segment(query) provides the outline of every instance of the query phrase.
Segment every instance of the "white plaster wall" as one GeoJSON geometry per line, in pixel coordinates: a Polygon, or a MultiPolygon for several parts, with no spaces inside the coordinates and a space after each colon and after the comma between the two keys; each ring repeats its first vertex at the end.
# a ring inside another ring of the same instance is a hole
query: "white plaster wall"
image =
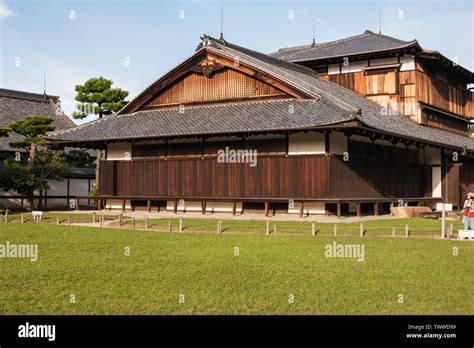
{"type": "Polygon", "coordinates": [[[414,56],[410,55],[405,55],[401,57],[400,56],[400,61],[402,64],[400,68],[400,71],[407,71],[414,70],[415,68],[415,61],[414,56]]]}
{"type": "Polygon", "coordinates": [[[328,66],[328,74],[330,75],[334,74],[338,74],[340,73],[340,69],[339,64],[331,64],[329,65],[328,66]]]}
{"type": "MultiPolygon", "coordinates": [[[[1,198],[0,201],[0,203],[4,204],[6,208],[10,209],[20,207],[21,201],[20,199],[1,198]]],[[[13,196],[17,195],[16,191],[9,190],[11,191],[2,192],[2,195],[9,196],[13,196]]],[[[26,204],[26,200],[24,203],[26,204]]]]}
{"type": "MultiPolygon", "coordinates": [[[[309,203],[304,203],[304,208],[303,210],[304,214],[326,214],[325,203],[319,202],[307,202],[309,203]]],[[[288,209],[288,212],[294,214],[299,214],[300,212],[301,207],[301,203],[294,203],[294,208],[290,209],[288,209]]]]}
{"type": "Polygon", "coordinates": [[[432,197],[442,197],[442,182],[441,167],[432,167],[432,197]]]}
{"type": "Polygon", "coordinates": [[[131,160],[132,158],[132,145],[131,143],[127,143],[123,142],[125,143],[112,143],[107,145],[107,160],[131,160]]]}
{"type": "MultiPolygon", "coordinates": [[[[206,212],[210,213],[217,212],[227,212],[232,213],[233,206],[233,202],[206,202],[206,212]]],[[[201,202],[190,201],[186,202],[186,200],[181,208],[178,204],[177,212],[201,212],[201,202]]],[[[166,206],[167,211],[174,211],[174,201],[167,201],[167,208],[166,206]]],[[[242,210],[242,203],[236,203],[236,212],[241,214],[242,210]]]]}
{"type": "Polygon", "coordinates": [[[340,132],[331,132],[330,135],[330,153],[335,154],[341,155],[348,151],[348,147],[347,136],[340,132]]]}
{"type": "Polygon", "coordinates": [[[398,62],[398,58],[396,57],[390,57],[390,58],[372,59],[370,61],[370,66],[376,66],[393,64],[397,64],[398,62]]]}
{"type": "Polygon", "coordinates": [[[289,155],[314,154],[325,154],[325,137],[324,133],[314,132],[308,132],[306,133],[302,133],[290,134],[289,141],[289,155]]]}
{"type": "MultiPolygon", "coordinates": [[[[115,200],[109,199],[111,200],[107,200],[105,206],[106,209],[122,209],[122,200],[115,200]]],[[[131,209],[131,202],[130,200],[126,200],[125,208],[127,209],[131,209]]]]}
{"type": "Polygon", "coordinates": [[[368,62],[364,60],[365,61],[355,61],[353,62],[349,60],[348,65],[349,66],[344,66],[344,64],[341,65],[341,73],[346,73],[359,72],[361,71],[367,66],[368,62]]]}

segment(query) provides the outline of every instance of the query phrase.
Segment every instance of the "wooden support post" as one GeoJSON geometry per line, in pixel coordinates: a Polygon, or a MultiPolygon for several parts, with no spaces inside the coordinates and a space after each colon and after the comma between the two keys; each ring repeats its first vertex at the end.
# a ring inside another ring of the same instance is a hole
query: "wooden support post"
{"type": "Polygon", "coordinates": [[[316,232],[315,225],[315,223],[312,223],[312,236],[315,236],[316,232]]]}
{"type": "Polygon", "coordinates": [[[126,201],[124,198],[122,201],[122,212],[125,212],[126,202],[126,201]]]}
{"type": "Polygon", "coordinates": [[[301,204],[300,207],[300,218],[302,218],[304,213],[304,202],[299,203],[301,204]]]}
{"type": "Polygon", "coordinates": [[[21,223],[23,224],[25,222],[24,217],[24,213],[21,213],[21,223]]]}
{"type": "Polygon", "coordinates": [[[168,232],[172,232],[172,223],[173,222],[169,221],[168,226],[168,232]]]}
{"type": "Polygon", "coordinates": [[[147,200],[147,210],[150,214],[151,210],[151,200],[147,200]]]}
{"type": "Polygon", "coordinates": [[[364,228],[363,223],[360,223],[360,237],[363,237],[364,235],[364,228]]]}
{"type": "Polygon", "coordinates": [[[20,201],[21,209],[25,208],[24,207],[24,198],[21,198],[20,201]]]}
{"type": "Polygon", "coordinates": [[[336,237],[337,235],[337,226],[338,225],[334,224],[333,232],[333,236],[336,237]]]}
{"type": "Polygon", "coordinates": [[[377,202],[375,203],[374,204],[374,215],[377,216],[379,215],[379,203],[377,202]]]}
{"type": "Polygon", "coordinates": [[[201,207],[202,215],[205,215],[206,211],[206,201],[202,201],[201,203],[201,207]]]}
{"type": "Polygon", "coordinates": [[[408,238],[409,236],[409,226],[407,223],[405,226],[405,237],[408,238]]]}
{"type": "Polygon", "coordinates": [[[177,231],[182,232],[183,228],[183,220],[181,217],[179,220],[179,230],[177,231]]]}
{"type": "Polygon", "coordinates": [[[178,202],[176,199],[173,203],[173,213],[176,214],[177,214],[178,202]]]}
{"type": "Polygon", "coordinates": [[[236,210],[237,202],[235,201],[234,200],[232,209],[232,213],[235,217],[236,213],[236,210]]]}
{"type": "Polygon", "coordinates": [[[396,233],[396,228],[394,227],[392,227],[392,237],[395,237],[396,233]]]}
{"type": "Polygon", "coordinates": [[[337,204],[337,218],[339,219],[341,216],[341,204],[339,201],[337,204]]]}
{"type": "Polygon", "coordinates": [[[100,227],[103,227],[104,221],[104,216],[103,214],[100,218],[100,227]]]}
{"type": "Polygon", "coordinates": [[[356,209],[357,217],[360,217],[361,215],[361,205],[358,201],[358,203],[356,203],[356,209]]]}
{"type": "Polygon", "coordinates": [[[270,233],[269,228],[269,221],[266,221],[266,235],[269,235],[269,231],[270,233]]]}
{"type": "Polygon", "coordinates": [[[269,202],[265,202],[265,215],[266,217],[269,216],[269,202]]]}

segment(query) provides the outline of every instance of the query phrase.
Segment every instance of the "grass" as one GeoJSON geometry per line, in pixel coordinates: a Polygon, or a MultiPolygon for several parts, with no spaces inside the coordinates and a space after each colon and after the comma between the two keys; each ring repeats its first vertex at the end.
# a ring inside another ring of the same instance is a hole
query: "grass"
{"type": "Polygon", "coordinates": [[[39,244],[39,258],[36,263],[26,259],[0,258],[0,314],[470,314],[474,314],[474,300],[471,292],[474,287],[474,243],[468,242],[426,239],[331,237],[246,235],[181,233],[166,233],[121,229],[105,229],[84,227],[9,223],[0,225],[0,243],[39,244]],[[325,246],[334,241],[341,243],[364,243],[366,259],[361,263],[352,258],[325,258],[325,246]],[[294,295],[294,303],[288,304],[290,294],[294,295]],[[458,248],[459,256],[453,256],[453,248],[458,248]],[[75,295],[76,303],[70,303],[70,295],[75,295]],[[184,303],[179,303],[180,294],[184,295],[184,303]],[[403,295],[403,303],[398,302],[399,294],[403,295]],[[235,248],[239,250],[239,256],[234,256],[235,248]],[[124,255],[127,247],[131,256],[124,255]]]}

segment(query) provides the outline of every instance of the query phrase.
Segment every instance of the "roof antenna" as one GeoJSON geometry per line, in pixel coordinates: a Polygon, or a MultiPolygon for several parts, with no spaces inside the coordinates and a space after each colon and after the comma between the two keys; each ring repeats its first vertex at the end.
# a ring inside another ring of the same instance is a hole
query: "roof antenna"
{"type": "Polygon", "coordinates": [[[45,97],[46,95],[46,72],[44,69],[43,74],[43,93],[45,97]]]}
{"type": "Polygon", "coordinates": [[[383,33],[382,32],[382,19],[381,10],[379,10],[379,34],[383,33]]]}
{"type": "Polygon", "coordinates": [[[313,20],[313,33],[312,46],[314,47],[316,45],[315,36],[315,27],[316,17],[314,17],[313,20]]]}
{"type": "Polygon", "coordinates": [[[223,33],[223,27],[224,23],[223,25],[224,7],[222,1],[221,3],[221,25],[220,40],[224,40],[223,33]]]}

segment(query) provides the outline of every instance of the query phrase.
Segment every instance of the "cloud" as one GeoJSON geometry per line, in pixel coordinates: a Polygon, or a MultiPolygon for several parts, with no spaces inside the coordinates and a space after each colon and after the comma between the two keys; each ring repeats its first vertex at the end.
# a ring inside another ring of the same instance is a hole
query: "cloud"
{"type": "Polygon", "coordinates": [[[5,3],[0,2],[0,19],[7,18],[5,17],[15,16],[16,14],[7,7],[5,3]]]}

